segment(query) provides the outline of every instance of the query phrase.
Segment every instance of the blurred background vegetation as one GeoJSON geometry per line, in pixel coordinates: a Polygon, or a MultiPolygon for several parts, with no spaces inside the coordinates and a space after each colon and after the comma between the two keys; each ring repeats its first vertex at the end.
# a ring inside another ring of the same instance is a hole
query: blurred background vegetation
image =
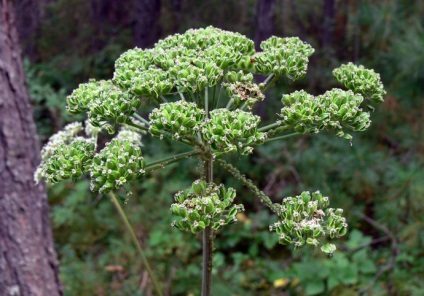
{"type": "MultiPolygon", "coordinates": [[[[313,45],[316,51],[311,60],[307,76],[299,82],[278,85],[258,111],[271,120],[279,108],[281,95],[302,88],[315,95],[335,85],[330,71],[344,62],[353,61],[380,72],[388,93],[385,103],[372,114],[373,124],[367,132],[355,135],[352,147],[347,141],[323,134],[269,144],[248,157],[234,158],[243,172],[258,184],[275,201],[302,191],[319,189],[331,198],[334,206],[344,208],[351,229],[344,240],[339,241],[339,249],[331,259],[318,252],[304,250],[293,252],[279,244],[267,228],[274,218],[248,191],[228,176],[216,171],[218,180],[230,184],[238,190],[238,201],[246,206],[246,213],[239,216],[240,222],[217,232],[213,295],[424,295],[424,124],[423,120],[424,74],[424,2],[403,0],[362,1],[358,0],[245,0],[174,0],[170,1],[90,0],[44,0],[43,11],[31,14],[35,30],[26,25],[20,27],[26,62],[27,81],[34,108],[34,116],[42,142],[69,122],[84,119],[68,115],[65,110],[65,98],[78,84],[92,78],[111,78],[115,59],[124,51],[135,46],[149,47],[158,39],[174,33],[209,25],[242,33],[259,42],[271,34],[279,36],[297,36],[313,45]]],[[[116,212],[107,198],[91,195],[87,181],[75,185],[64,183],[48,189],[55,240],[61,264],[61,276],[67,295],[152,295],[151,285],[132,244],[116,212]]],[[[170,227],[171,217],[169,209],[174,193],[188,186],[198,174],[195,163],[185,162],[154,173],[132,188],[134,193],[125,209],[150,260],[168,295],[197,295],[200,286],[201,254],[200,239],[170,227]]],[[[146,160],[168,155],[181,147],[144,137],[146,160]]],[[[22,7],[21,23],[29,22],[25,18],[28,8],[22,7]]]]}

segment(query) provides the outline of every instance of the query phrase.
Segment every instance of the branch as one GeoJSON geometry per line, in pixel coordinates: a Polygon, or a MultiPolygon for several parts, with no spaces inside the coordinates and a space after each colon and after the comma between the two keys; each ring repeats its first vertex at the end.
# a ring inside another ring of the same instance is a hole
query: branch
{"type": "MultiPolygon", "coordinates": [[[[273,76],[270,82],[261,90],[264,95],[276,82],[277,82],[280,77],[281,76],[273,76]]],[[[270,76],[273,75],[272,73],[270,76]]],[[[267,79],[268,80],[269,76],[267,79]]]]}
{"type": "Polygon", "coordinates": [[[277,212],[277,208],[268,196],[255,185],[254,184],[251,180],[245,177],[245,175],[242,175],[240,171],[236,168],[222,159],[215,160],[235,178],[238,180],[256,195],[260,200],[263,203],[275,212],[277,212]]]}
{"type": "Polygon", "coordinates": [[[142,121],[144,123],[148,126],[150,126],[150,122],[138,114],[136,113],[132,114],[134,115],[134,117],[140,121],[142,121]]]}
{"type": "Polygon", "coordinates": [[[179,161],[185,158],[189,158],[200,153],[199,151],[193,150],[191,151],[182,153],[175,155],[152,162],[146,165],[145,170],[146,168],[146,172],[150,172],[154,170],[159,169],[171,164],[179,161]]]}
{"type": "Polygon", "coordinates": [[[369,217],[364,214],[359,212],[355,212],[356,215],[370,224],[374,227],[380,230],[386,234],[390,238],[391,242],[392,256],[390,263],[382,267],[373,278],[369,285],[361,290],[360,293],[365,291],[372,287],[377,280],[386,272],[389,271],[393,273],[395,267],[396,261],[396,257],[400,254],[400,250],[398,247],[396,236],[386,226],[381,224],[375,220],[369,217]]]}
{"type": "Polygon", "coordinates": [[[280,126],[280,123],[278,122],[276,122],[265,126],[258,129],[259,132],[264,132],[266,131],[280,126]]]}
{"type": "Polygon", "coordinates": [[[294,133],[288,134],[276,137],[270,138],[264,141],[264,143],[265,143],[281,140],[292,137],[297,135],[301,135],[300,133],[296,132],[294,133]]]}

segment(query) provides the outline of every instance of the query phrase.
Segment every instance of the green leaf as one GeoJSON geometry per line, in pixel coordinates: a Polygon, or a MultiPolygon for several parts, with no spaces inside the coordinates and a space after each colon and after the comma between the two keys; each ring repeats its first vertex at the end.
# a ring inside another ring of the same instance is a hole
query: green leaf
{"type": "Polygon", "coordinates": [[[341,279],[342,283],[347,285],[354,284],[358,282],[358,271],[356,266],[354,265],[349,265],[344,268],[345,269],[340,270],[340,275],[339,279],[341,279]]]}
{"type": "Polygon", "coordinates": [[[355,229],[350,232],[349,239],[346,244],[349,248],[353,248],[357,247],[361,245],[368,244],[372,239],[372,238],[368,236],[364,236],[362,232],[358,230],[355,229]]]}
{"type": "Polygon", "coordinates": [[[327,281],[327,286],[329,291],[331,291],[331,290],[341,284],[340,283],[340,282],[337,276],[330,276],[327,281]]]}
{"type": "Polygon", "coordinates": [[[310,280],[306,282],[305,290],[305,294],[308,295],[315,295],[322,294],[325,290],[325,285],[323,281],[317,280],[310,280]]]}
{"type": "Polygon", "coordinates": [[[369,257],[366,249],[362,249],[354,253],[353,257],[352,255],[352,260],[355,262],[358,267],[359,272],[366,273],[375,273],[377,269],[373,261],[369,257]]]}

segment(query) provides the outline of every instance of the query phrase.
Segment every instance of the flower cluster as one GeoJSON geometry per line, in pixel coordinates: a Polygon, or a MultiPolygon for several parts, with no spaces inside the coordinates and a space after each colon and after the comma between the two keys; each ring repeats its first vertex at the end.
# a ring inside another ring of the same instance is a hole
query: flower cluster
{"type": "Polygon", "coordinates": [[[224,85],[227,91],[228,95],[233,102],[235,107],[239,107],[245,103],[248,109],[251,109],[254,104],[261,101],[265,100],[265,95],[261,91],[258,85],[254,83],[250,82],[242,83],[244,82],[236,82],[232,83],[228,83],[224,85]]]}
{"type": "Polygon", "coordinates": [[[263,51],[255,54],[252,58],[255,64],[255,69],[257,73],[268,75],[272,73],[277,76],[285,76],[293,80],[299,79],[306,74],[308,63],[308,57],[313,54],[314,50],[310,45],[302,41],[297,37],[282,38],[274,36],[264,41],[260,45],[263,51]]]}
{"type": "Polygon", "coordinates": [[[81,177],[87,170],[91,162],[95,152],[95,143],[93,139],[88,139],[80,137],[75,137],[69,144],[63,143],[56,147],[54,151],[46,158],[44,158],[36,172],[37,182],[42,178],[48,179],[47,180],[52,183],[57,183],[64,180],[69,179],[75,180],[81,177]]]}
{"type": "Polygon", "coordinates": [[[142,96],[154,98],[158,98],[159,96],[168,94],[173,89],[173,85],[172,81],[168,77],[168,73],[160,69],[152,67],[152,68],[138,72],[131,81],[131,85],[129,89],[129,92],[137,96],[142,96]]]}
{"type": "Polygon", "coordinates": [[[171,137],[178,140],[183,137],[194,135],[200,129],[200,125],[206,115],[205,111],[203,109],[199,109],[196,104],[180,100],[180,101],[169,103],[164,103],[160,105],[160,108],[156,108],[149,114],[150,123],[149,132],[155,136],[161,136],[165,132],[169,133],[171,137]]]}
{"type": "MultiPolygon", "coordinates": [[[[306,191],[295,197],[290,197],[284,198],[281,205],[278,205],[279,208],[278,213],[281,219],[270,226],[270,231],[275,231],[279,237],[279,242],[284,245],[294,245],[295,249],[301,248],[305,245],[318,246],[321,238],[328,236],[332,239],[346,234],[348,226],[344,217],[342,217],[343,209],[326,208],[330,205],[328,197],[323,196],[319,191],[312,193],[306,191]]],[[[322,248],[325,253],[328,247],[326,246],[322,248]]]]}
{"type": "Polygon", "coordinates": [[[242,154],[247,154],[252,152],[253,148],[248,145],[262,143],[266,138],[266,133],[258,132],[257,127],[260,121],[260,117],[256,116],[249,112],[245,112],[240,110],[230,111],[227,109],[216,109],[210,112],[210,119],[205,120],[205,122],[202,128],[202,135],[216,152],[222,153],[226,153],[234,151],[238,151],[242,154]]]}
{"type": "Polygon", "coordinates": [[[208,78],[206,74],[205,70],[192,64],[189,62],[178,62],[175,66],[170,69],[170,72],[175,79],[176,84],[180,92],[188,92],[193,93],[197,91],[202,90],[208,85],[208,78]]]}
{"type": "Polygon", "coordinates": [[[66,108],[69,113],[73,114],[77,114],[85,112],[89,110],[88,106],[91,101],[98,97],[101,90],[101,82],[93,80],[90,80],[88,83],[80,84],[78,88],[73,91],[71,95],[66,98],[67,104],[66,108]]]}
{"type": "Polygon", "coordinates": [[[143,50],[137,48],[126,52],[118,59],[115,65],[115,71],[113,80],[115,84],[135,95],[156,98],[162,95],[166,95],[174,89],[182,93],[188,92],[193,93],[217,84],[224,77],[224,70],[232,68],[239,71],[238,63],[243,57],[254,53],[254,42],[240,34],[225,31],[211,27],[203,29],[189,30],[183,34],[176,34],[158,42],[153,49],[143,50]]]}
{"type": "Polygon", "coordinates": [[[129,50],[125,52],[116,60],[115,65],[115,70],[113,80],[115,84],[124,89],[129,90],[133,85],[133,79],[137,77],[150,67],[152,64],[152,54],[151,50],[143,50],[139,48],[135,48],[129,50]]]}
{"type": "Polygon", "coordinates": [[[302,90],[289,94],[283,96],[282,101],[284,105],[279,116],[281,117],[280,124],[284,129],[293,129],[300,133],[317,133],[322,130],[334,130],[337,136],[351,140],[352,136],[346,133],[344,129],[349,129],[355,131],[362,131],[368,128],[370,124],[369,113],[363,112],[360,106],[363,100],[362,96],[351,91],[344,91],[340,89],[332,89],[322,95],[315,97],[302,90]]]}
{"type": "Polygon", "coordinates": [[[384,101],[384,96],[386,93],[383,85],[381,81],[380,75],[371,69],[367,69],[362,66],[357,66],[352,63],[350,63],[341,66],[333,71],[335,78],[346,87],[354,92],[362,95],[366,98],[370,100],[375,103],[380,103],[384,101]]]}
{"type": "Polygon", "coordinates": [[[85,84],[81,84],[67,99],[67,108],[70,113],[74,113],[87,112],[91,124],[95,127],[103,127],[111,133],[114,133],[114,126],[108,122],[123,124],[130,122],[130,116],[139,108],[141,103],[138,98],[128,93],[121,90],[110,81],[92,81],[85,84]]]}
{"type": "Polygon", "coordinates": [[[104,193],[121,188],[127,183],[136,178],[144,174],[145,161],[142,156],[141,148],[140,135],[131,131],[127,130],[121,132],[110,142],[106,143],[106,146],[97,154],[96,154],[90,167],[90,172],[91,180],[90,189],[95,192],[104,193]]]}
{"type": "Polygon", "coordinates": [[[230,62],[226,63],[236,63],[236,61],[230,61],[234,59],[234,55],[240,55],[254,53],[254,45],[253,41],[238,33],[226,31],[210,26],[202,29],[191,29],[182,34],[176,34],[159,41],[154,48],[159,48],[166,51],[175,48],[182,48],[190,50],[194,53],[197,52],[196,56],[202,56],[202,51],[207,50],[211,50],[208,53],[212,54],[212,57],[221,56],[230,62]],[[221,50],[216,50],[214,54],[213,46],[214,47],[221,50]],[[223,55],[219,53],[223,51],[223,55]],[[224,55],[228,53],[228,57],[224,55]]]}
{"type": "Polygon", "coordinates": [[[68,144],[74,139],[77,134],[83,130],[82,124],[78,122],[74,122],[65,126],[63,130],[55,134],[50,137],[48,143],[43,147],[41,151],[41,155],[42,159],[46,159],[50,157],[58,148],[64,144],[68,144]]]}
{"type": "Polygon", "coordinates": [[[243,205],[234,205],[233,202],[237,192],[232,188],[227,189],[222,185],[218,186],[212,183],[209,184],[202,180],[196,180],[187,190],[178,192],[175,196],[176,203],[171,205],[171,210],[173,215],[181,217],[181,219],[173,222],[171,225],[181,230],[190,231],[194,233],[199,233],[207,227],[211,226],[213,230],[217,230],[223,226],[237,221],[236,214],[244,210],[243,205]]]}

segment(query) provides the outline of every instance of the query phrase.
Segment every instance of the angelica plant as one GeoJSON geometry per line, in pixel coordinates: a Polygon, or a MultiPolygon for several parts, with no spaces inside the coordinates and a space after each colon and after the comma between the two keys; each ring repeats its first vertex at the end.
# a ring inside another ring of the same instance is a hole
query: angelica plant
{"type": "MultiPolygon", "coordinates": [[[[170,203],[171,213],[177,218],[171,225],[179,230],[202,234],[203,254],[202,295],[210,295],[214,232],[237,221],[237,214],[244,210],[243,204],[235,204],[236,191],[227,185],[214,183],[214,164],[219,165],[243,184],[278,217],[278,221],[270,226],[270,231],[275,232],[281,244],[301,248],[305,246],[320,247],[323,252],[332,254],[336,247],[326,241],[345,235],[348,226],[342,210],[329,208],[329,198],[318,192],[303,192],[294,197],[286,197],[280,202],[274,202],[235,167],[223,159],[228,154],[248,155],[257,147],[272,141],[282,141],[292,136],[328,132],[352,141],[351,131],[365,131],[370,125],[370,114],[362,106],[382,103],[385,92],[379,75],[372,70],[349,63],[334,70],[334,76],[346,89],[332,89],[320,95],[312,95],[303,90],[281,95],[281,108],[272,124],[261,126],[261,118],[253,113],[255,104],[266,99],[266,93],[279,81],[292,81],[302,77],[307,73],[308,60],[315,50],[310,45],[295,37],[286,38],[272,37],[261,43],[262,51],[256,52],[253,41],[240,34],[209,27],[171,36],[157,42],[154,48],[144,50],[137,48],[124,52],[116,62],[113,78],[106,81],[91,80],[79,86],[67,99],[67,109],[71,114],[86,113],[87,117],[85,138],[81,123],[72,124],[52,137],[42,151],[43,159],[36,173],[37,182],[41,179],[54,183],[67,179],[76,180],[84,176],[91,179],[91,190],[100,194],[110,194],[118,208],[113,192],[129,193],[129,182],[141,182],[149,172],[188,158],[196,158],[204,167],[203,173],[188,187],[175,194],[174,203],[170,203]],[[142,153],[141,134],[186,144],[192,150],[149,163],[145,162],[142,153]],[[98,134],[105,131],[116,136],[100,150],[97,146],[98,134]],[[155,107],[147,117],[138,114],[142,101],[155,107]],[[266,76],[264,82],[259,84],[254,81],[254,74],[266,76]]],[[[140,253],[150,273],[150,268],[140,248],[140,253]]],[[[160,288],[155,284],[156,292],[160,295],[160,288]]]]}

